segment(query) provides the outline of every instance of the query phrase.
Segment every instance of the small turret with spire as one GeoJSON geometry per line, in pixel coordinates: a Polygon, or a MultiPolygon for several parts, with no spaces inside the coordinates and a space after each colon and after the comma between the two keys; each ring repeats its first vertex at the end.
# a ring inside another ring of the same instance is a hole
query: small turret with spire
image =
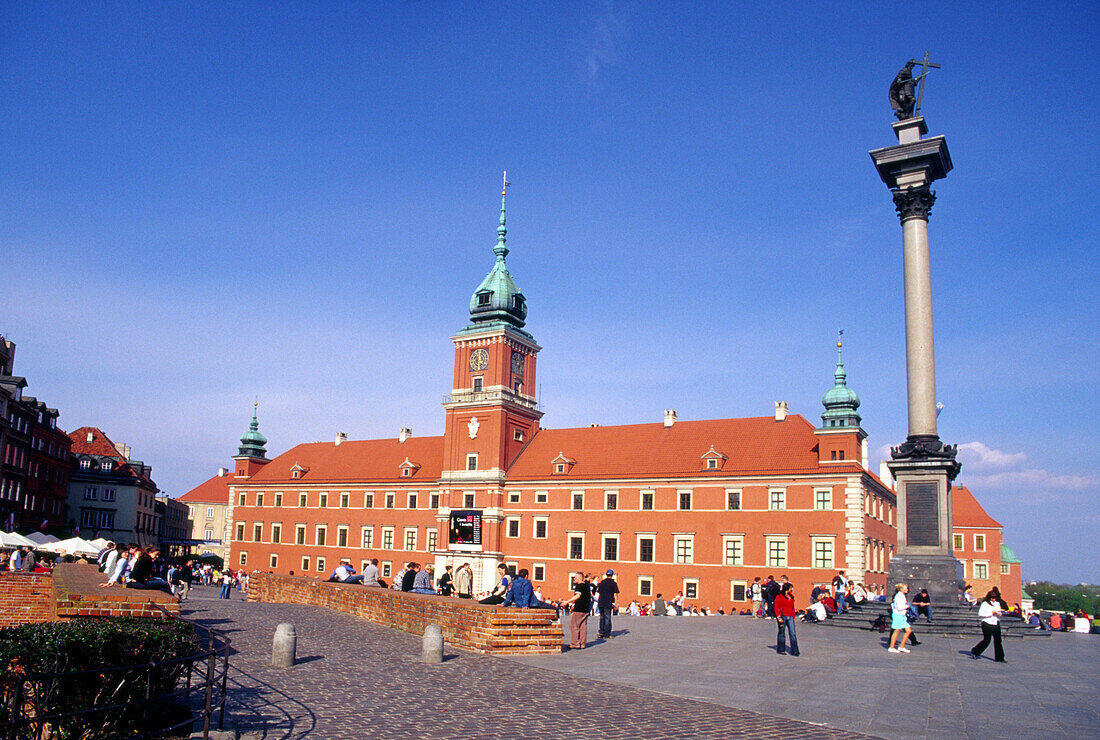
{"type": "Polygon", "coordinates": [[[835,385],[823,396],[822,401],[825,411],[822,415],[823,428],[840,428],[849,427],[859,428],[861,424],[861,418],[857,410],[860,405],[860,400],[857,394],[846,385],[846,373],[842,359],[842,329],[838,332],[837,349],[837,362],[834,374],[835,385]]]}
{"type": "Polygon", "coordinates": [[[241,436],[238,454],[233,458],[236,462],[235,468],[237,477],[249,477],[258,469],[269,462],[266,456],[266,437],[259,432],[259,426],[257,416],[258,400],[254,403],[253,414],[249,426],[249,430],[241,436]]]}
{"type": "Polygon", "coordinates": [[[502,201],[497,236],[497,242],[494,248],[495,262],[491,270],[475,291],[470,301],[469,309],[473,325],[467,330],[479,330],[492,325],[509,325],[518,329],[524,326],[527,313],[526,300],[508,270],[505,259],[509,252],[506,243],[507,234],[505,201],[509,183],[505,171],[501,195],[502,201]]]}

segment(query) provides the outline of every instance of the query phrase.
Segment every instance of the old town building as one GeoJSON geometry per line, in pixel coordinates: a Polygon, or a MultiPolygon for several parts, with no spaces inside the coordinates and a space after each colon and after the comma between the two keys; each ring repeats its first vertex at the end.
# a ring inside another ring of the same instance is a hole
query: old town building
{"type": "Polygon", "coordinates": [[[764,417],[683,421],[670,409],[653,424],[542,429],[543,412],[534,395],[539,345],[525,328],[528,305],[506,266],[506,224],[503,197],[493,268],[470,297],[469,323],[454,335],[454,382],[444,404],[445,434],[418,438],[405,428],[392,439],[300,444],[268,462],[240,455],[228,488],[234,566],[324,577],[346,556],[358,567],[378,557],[384,578],[409,561],[434,562],[437,568],[469,562],[475,568],[475,589],[488,589],[498,562],[529,569],[548,597],[566,593],[570,571],[601,572],[614,568],[626,599],[683,592],[688,599],[717,608],[743,605],[746,588],[756,576],[788,574],[798,584],[827,583],[839,568],[858,580],[884,585],[896,534],[896,500],[891,488],[868,469],[858,396],[849,389],[839,347],[833,387],[825,394],[820,426],[776,403],[764,417]]]}
{"type": "Polygon", "coordinates": [[[134,543],[144,546],[155,544],[158,536],[156,517],[156,501],[157,487],[151,478],[152,467],[131,457],[129,446],[111,441],[99,428],[82,427],[69,434],[72,444],[68,507],[69,524],[87,538],[102,537],[118,542],[134,543]]]}
{"type": "Polygon", "coordinates": [[[36,398],[22,395],[27,383],[25,378],[13,375],[16,344],[0,335],[0,469],[0,518],[5,529],[38,529],[60,525],[64,522],[68,480],[70,439],[56,426],[59,412],[36,398]]]}
{"type": "Polygon", "coordinates": [[[976,598],[981,599],[994,586],[998,587],[1004,599],[1010,606],[1023,601],[1021,561],[1003,541],[1003,527],[987,513],[967,487],[957,485],[953,490],[952,507],[953,511],[952,534],[954,555],[962,562],[964,580],[970,585],[976,598]]]}

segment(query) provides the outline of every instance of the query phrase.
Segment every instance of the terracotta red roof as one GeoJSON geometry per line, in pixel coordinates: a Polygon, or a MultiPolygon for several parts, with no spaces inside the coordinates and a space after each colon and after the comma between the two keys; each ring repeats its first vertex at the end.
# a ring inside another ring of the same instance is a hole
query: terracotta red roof
{"type": "Polygon", "coordinates": [[[1002,528],[1001,524],[995,520],[983,509],[969,489],[964,486],[957,486],[952,488],[952,520],[954,526],[965,527],[977,527],[1002,528]]]}
{"type": "Polygon", "coordinates": [[[216,475],[184,494],[179,496],[177,500],[189,503],[210,503],[229,504],[229,487],[232,475],[228,473],[224,476],[216,475]]]}
{"type": "Polygon", "coordinates": [[[860,470],[859,464],[822,466],[819,462],[814,426],[800,415],[792,415],[780,423],[771,416],[750,418],[676,422],[669,428],[662,423],[540,430],[507,472],[509,481],[561,478],[566,480],[575,479],[708,476],[727,477],[731,474],[765,474],[860,470]],[[702,458],[712,448],[729,458],[719,470],[703,470],[702,458]],[[552,461],[561,454],[576,462],[565,474],[553,475],[552,461]]]}
{"type": "Polygon", "coordinates": [[[147,476],[139,473],[115,447],[113,442],[100,429],[93,427],[81,427],[67,434],[72,441],[70,454],[74,456],[83,455],[92,455],[109,458],[115,460],[113,474],[127,476],[155,487],[155,483],[147,476]],[[89,432],[92,437],[92,441],[88,441],[89,432]]]}
{"type": "Polygon", "coordinates": [[[443,436],[431,437],[410,437],[403,443],[394,438],[371,440],[346,441],[337,446],[331,442],[322,442],[301,444],[278,456],[259,470],[249,479],[249,483],[310,483],[342,481],[371,482],[435,482],[441,476],[443,456],[443,436]],[[421,466],[412,477],[401,477],[401,465],[406,460],[421,466]],[[300,479],[294,479],[290,471],[296,464],[304,470],[300,479]]]}

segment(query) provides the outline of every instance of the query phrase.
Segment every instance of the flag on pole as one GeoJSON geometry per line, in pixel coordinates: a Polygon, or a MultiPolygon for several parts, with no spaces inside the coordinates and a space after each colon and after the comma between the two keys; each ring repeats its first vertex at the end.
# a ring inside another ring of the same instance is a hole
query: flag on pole
{"type": "Polygon", "coordinates": [[[44,518],[41,523],[39,527],[40,530],[43,530],[44,528],[48,523],[48,519],[44,518]]]}
{"type": "Polygon", "coordinates": [[[73,533],[75,537],[79,537],[80,535],[80,529],[79,525],[78,525],[74,527],[73,533]]]}

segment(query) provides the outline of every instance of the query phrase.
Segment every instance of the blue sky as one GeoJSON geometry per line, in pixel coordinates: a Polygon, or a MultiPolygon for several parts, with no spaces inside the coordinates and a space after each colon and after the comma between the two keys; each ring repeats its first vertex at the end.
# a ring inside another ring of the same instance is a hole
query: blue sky
{"type": "Polygon", "coordinates": [[[835,330],[843,327],[849,384],[861,395],[873,466],[906,435],[900,226],[867,151],[894,143],[886,89],[905,59],[928,52],[944,67],[930,74],[923,107],[932,134],[946,134],[956,170],[939,183],[930,224],[942,438],[961,445],[962,474],[1025,562],[1024,576],[1099,582],[1100,472],[1094,451],[1098,412],[1096,135],[1099,10],[1090,3],[988,4],[943,9],[872,4],[822,8],[655,3],[421,3],[3,4],[0,8],[0,228],[7,275],[0,331],[18,343],[17,366],[33,394],[60,408],[65,429],[94,424],[152,465],[160,488],[179,496],[228,462],[258,395],[262,429],[274,454],[302,441],[388,436],[409,425],[419,435],[441,434],[455,330],[464,325],[468,297],[492,264],[501,170],[509,171],[509,266],[530,304],[528,327],[540,343],[540,391],[549,427],[658,421],[667,407],[688,419],[770,415],[775,400],[818,422],[821,396],[832,384],[835,330]]]}

